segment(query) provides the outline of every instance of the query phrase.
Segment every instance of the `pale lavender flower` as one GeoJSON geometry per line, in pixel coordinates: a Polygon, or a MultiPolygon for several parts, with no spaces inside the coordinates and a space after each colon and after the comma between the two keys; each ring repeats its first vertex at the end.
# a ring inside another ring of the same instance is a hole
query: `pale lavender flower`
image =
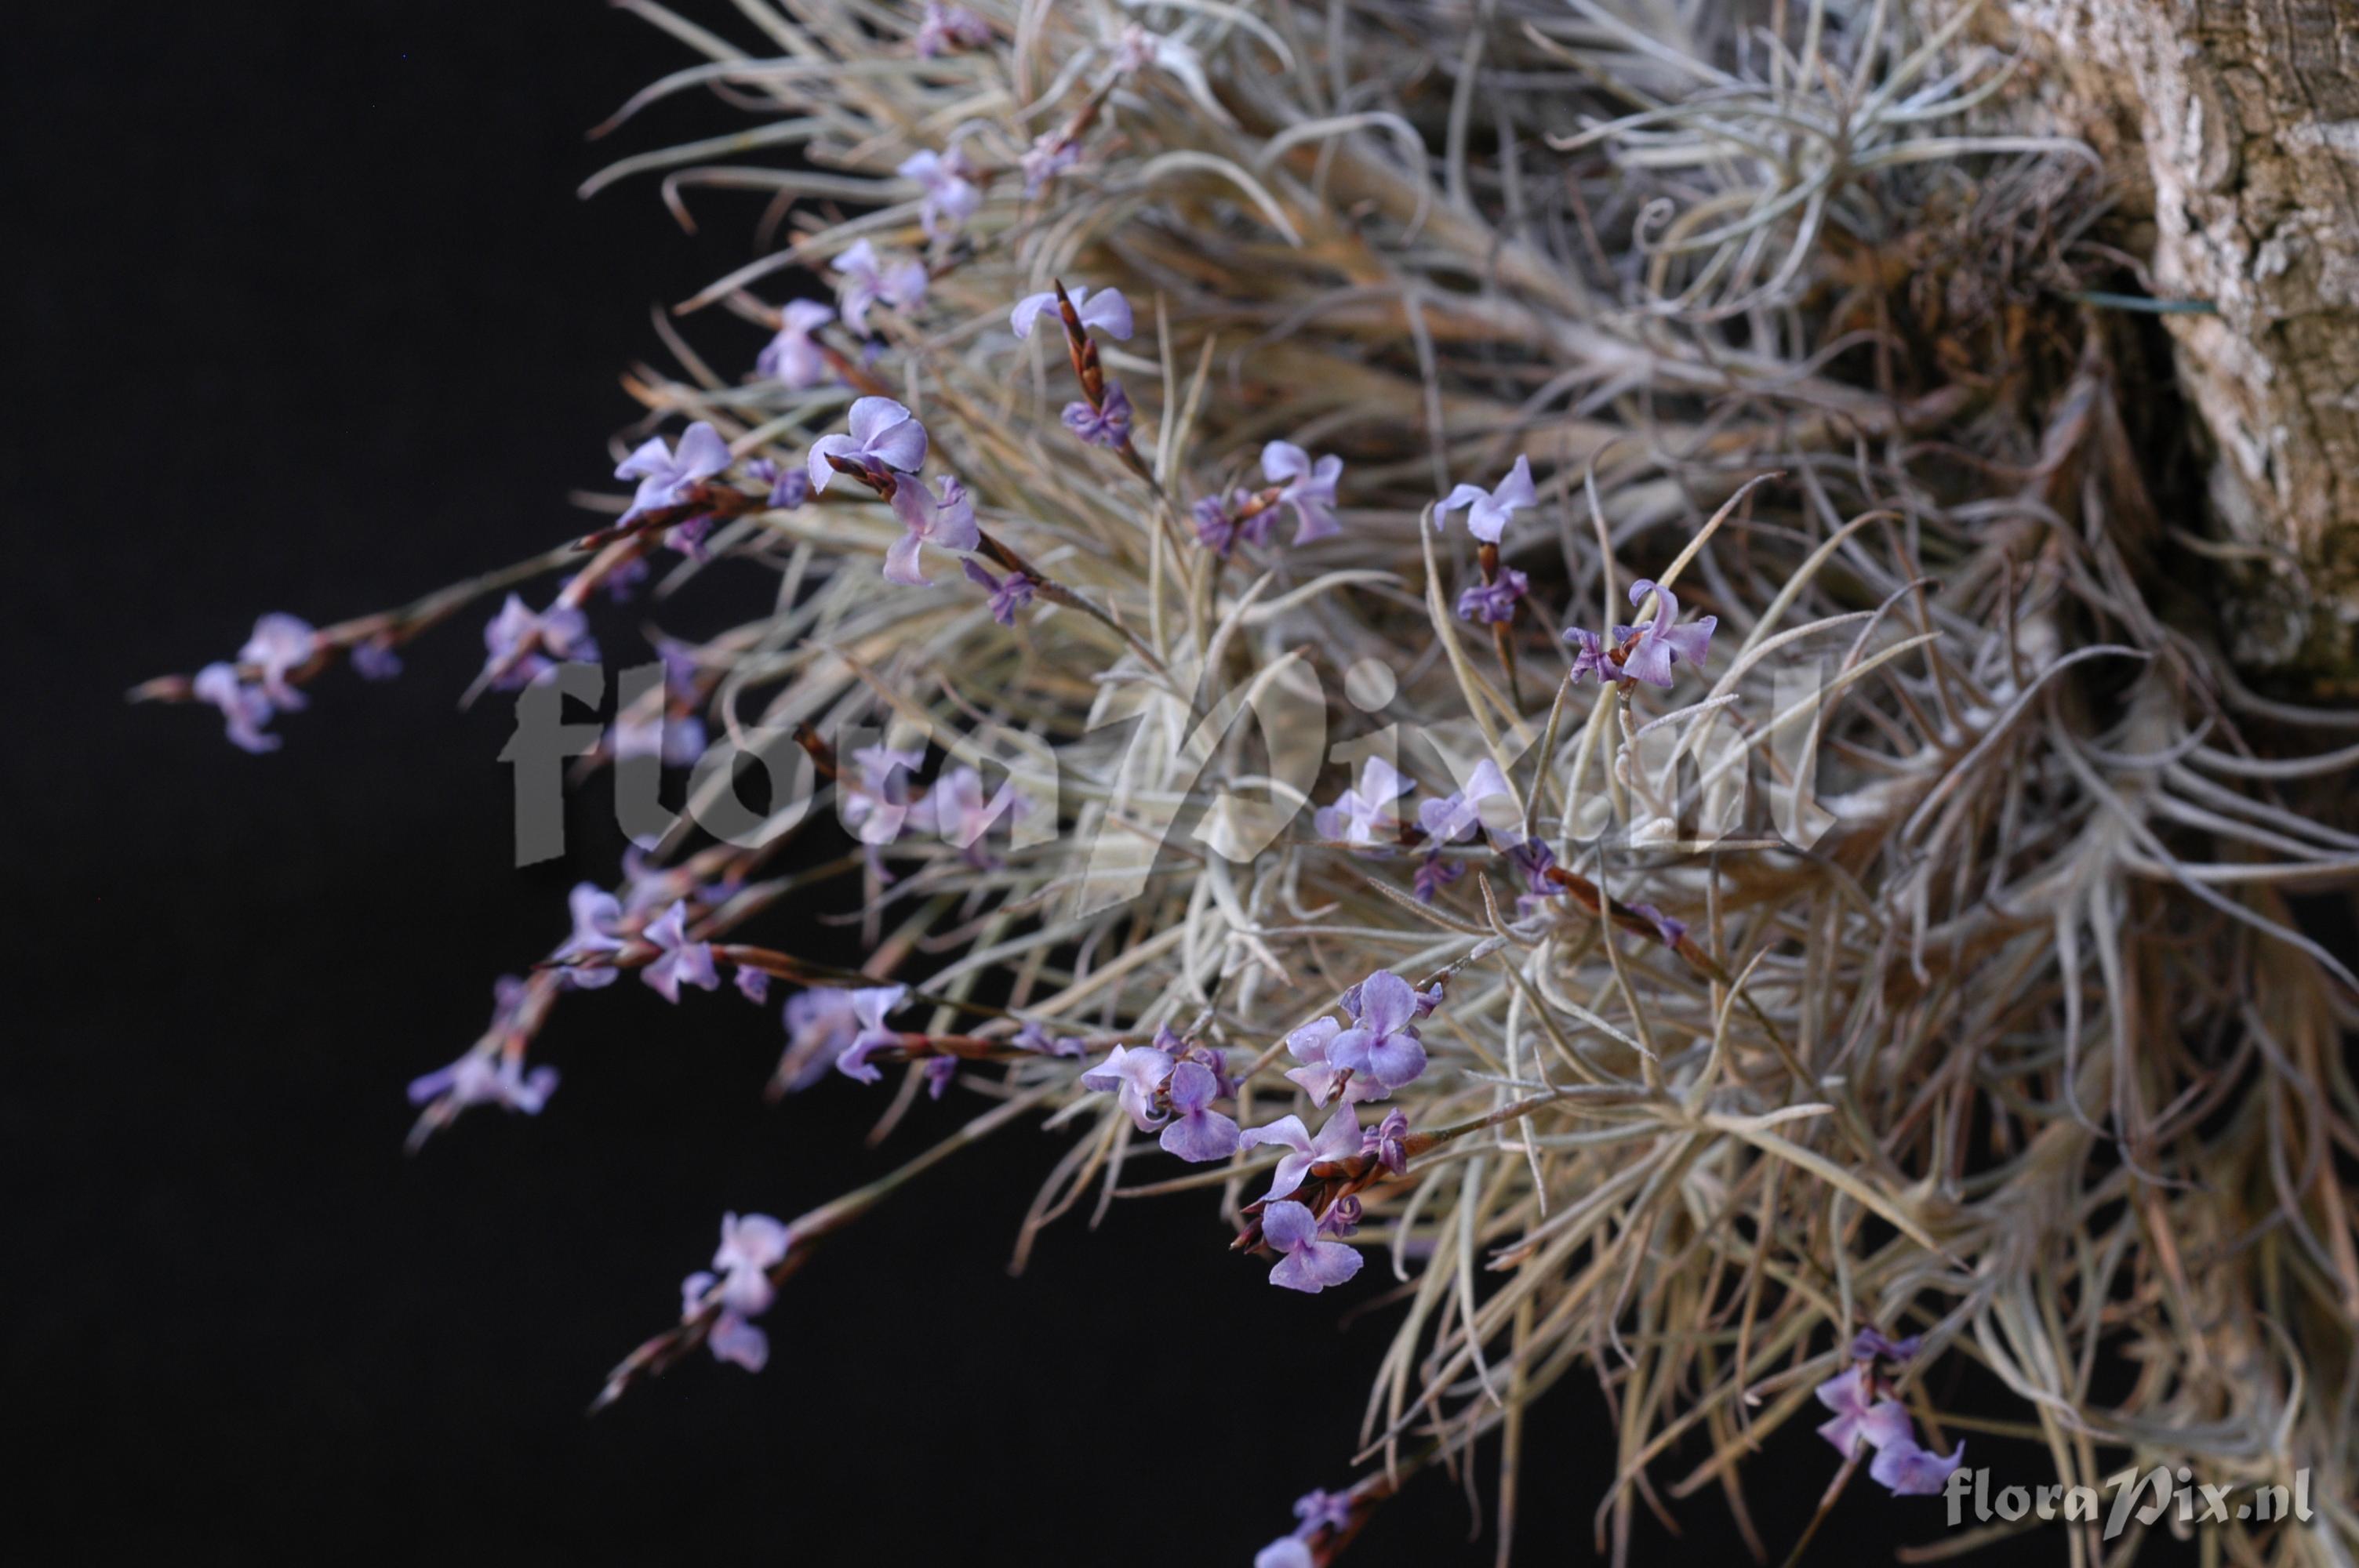
{"type": "Polygon", "coordinates": [[[992,32],[983,18],[964,6],[929,0],[914,43],[915,52],[921,58],[931,59],[954,50],[984,48],[993,41],[992,32]]]}
{"type": "Polygon", "coordinates": [[[1010,1041],[1013,1045],[1052,1057],[1080,1059],[1086,1054],[1086,1042],[1076,1036],[1052,1036],[1036,1021],[1027,1021],[1010,1041]]]}
{"type": "Polygon", "coordinates": [[[1651,903],[1638,903],[1628,905],[1632,912],[1643,916],[1653,924],[1661,941],[1666,946],[1677,948],[1686,936],[1688,928],[1685,923],[1665,914],[1651,903]]]}
{"type": "Polygon", "coordinates": [[[643,514],[689,503],[700,483],[729,469],[734,460],[726,443],[710,423],[700,421],[690,424],[681,435],[676,451],[660,437],[652,437],[633,451],[614,471],[617,479],[637,478],[640,481],[631,507],[620,522],[625,525],[643,514]]]}
{"type": "Polygon", "coordinates": [[[1067,404],[1061,414],[1062,423],[1085,443],[1117,450],[1128,441],[1134,414],[1129,398],[1119,382],[1109,380],[1104,384],[1101,403],[1094,406],[1083,398],[1067,404]]]}
{"type": "Polygon", "coordinates": [[[1862,1442],[1879,1450],[1894,1443],[1911,1443],[1911,1427],[1905,1409],[1895,1400],[1875,1399],[1873,1383],[1864,1368],[1855,1365],[1818,1386],[1814,1393],[1821,1403],[1836,1413],[1816,1430],[1847,1459],[1854,1457],[1862,1442]]]}
{"type": "Polygon", "coordinates": [[[1673,685],[1672,665],[1681,660],[1699,666],[1705,663],[1717,616],[1704,616],[1685,626],[1675,625],[1679,604],[1669,589],[1642,578],[1632,583],[1628,597],[1634,608],[1651,591],[1658,599],[1658,613],[1652,623],[1642,630],[1617,624],[1612,631],[1616,643],[1626,643],[1636,630],[1636,641],[1621,658],[1625,676],[1666,688],[1673,685]]]}
{"type": "Polygon", "coordinates": [[[710,991],[718,989],[719,980],[711,946],[707,942],[689,940],[686,932],[686,903],[675,902],[662,915],[644,928],[641,938],[661,949],[660,956],[641,969],[642,979],[671,1003],[678,1004],[680,985],[687,984],[710,991]]]}
{"type": "Polygon", "coordinates": [[[378,681],[393,679],[402,672],[403,664],[389,637],[369,638],[354,645],[349,654],[353,669],[364,680],[378,681]]]}
{"type": "Polygon", "coordinates": [[[218,661],[201,669],[192,681],[192,694],[197,699],[216,707],[224,715],[226,735],[233,743],[250,753],[262,754],[277,750],[284,741],[280,736],[264,731],[262,728],[274,715],[274,708],[267,695],[258,687],[240,681],[235,665],[218,661]]]}
{"type": "Polygon", "coordinates": [[[240,664],[260,668],[259,687],[280,711],[294,711],[307,706],[305,697],[287,682],[288,673],[310,662],[318,648],[315,628],[294,615],[275,611],[261,616],[237,655],[240,664]]]}
{"type": "Polygon", "coordinates": [[[769,993],[771,978],[766,971],[740,965],[735,970],[734,979],[736,989],[750,1001],[757,1005],[766,1004],[769,993]]]}
{"type": "Polygon", "coordinates": [[[1439,506],[1434,515],[1435,527],[1440,528],[1450,514],[1462,507],[1468,509],[1466,523],[1469,533],[1481,541],[1496,545],[1514,512],[1537,504],[1537,492],[1527,457],[1519,456],[1508,475],[1491,492],[1465,482],[1456,486],[1439,506]]]}
{"type": "Polygon", "coordinates": [[[1272,1184],[1258,1201],[1272,1202],[1296,1193],[1314,1164],[1347,1159],[1362,1152],[1363,1137],[1355,1113],[1348,1104],[1336,1109],[1313,1140],[1300,1118],[1290,1114],[1264,1126],[1245,1130],[1236,1142],[1241,1150],[1272,1145],[1292,1151],[1281,1158],[1273,1173],[1272,1184]]]}
{"type": "Polygon", "coordinates": [[[1082,1088],[1094,1092],[1115,1092],[1119,1108],[1128,1115],[1140,1131],[1153,1131],[1168,1119],[1156,1107],[1157,1095],[1177,1065],[1169,1053],[1149,1047],[1131,1047],[1115,1044],[1104,1062],[1081,1077],[1082,1088]]]}
{"type": "Polygon", "coordinates": [[[1407,1158],[1406,1144],[1408,1130],[1405,1113],[1396,1108],[1388,1113],[1378,1125],[1365,1130],[1361,1152],[1374,1154],[1382,1167],[1396,1176],[1405,1173],[1407,1158]]]}
{"type": "Polygon", "coordinates": [[[834,1063],[840,1071],[860,1082],[872,1084],[881,1080],[881,1071],[866,1060],[875,1050],[895,1045],[899,1042],[899,1032],[890,1029],[885,1022],[887,1015],[899,1008],[908,991],[907,985],[893,985],[856,989],[849,993],[852,1020],[857,1030],[850,1044],[834,1063]]]}
{"type": "Polygon", "coordinates": [[[410,1104],[421,1106],[445,1098],[453,1110],[484,1104],[494,1104],[528,1115],[538,1115],[560,1081],[557,1068],[543,1065],[525,1074],[519,1062],[503,1051],[472,1050],[452,1063],[411,1081],[406,1089],[410,1104]]]}
{"type": "MultiPolygon", "coordinates": [[[[572,959],[620,951],[625,944],[617,933],[624,914],[618,900],[593,883],[586,881],[576,884],[569,894],[569,908],[573,932],[553,955],[559,959],[572,959]]],[[[577,989],[602,989],[614,982],[621,971],[607,966],[568,968],[564,973],[567,983],[577,989]]]]}
{"type": "Polygon", "coordinates": [[[880,743],[853,751],[852,757],[858,776],[849,786],[839,781],[839,816],[864,844],[880,845],[897,840],[911,812],[907,781],[897,776],[904,772],[914,773],[925,760],[921,749],[895,749],[880,743]]]}
{"type": "Polygon", "coordinates": [[[1358,1272],[1364,1260],[1356,1248],[1323,1238],[1309,1208],[1298,1202],[1288,1200],[1273,1203],[1261,1214],[1263,1240],[1282,1255],[1269,1276],[1274,1285],[1311,1293],[1346,1282],[1358,1272]]]}
{"type": "Polygon", "coordinates": [[[1347,788],[1336,801],[1314,813],[1314,830],[1323,838],[1362,847],[1391,840],[1397,836],[1398,820],[1392,807],[1396,799],[1419,787],[1382,757],[1373,754],[1364,761],[1357,788],[1347,788]]]}
{"type": "Polygon", "coordinates": [[[927,431],[906,406],[889,398],[869,395],[856,400],[849,410],[846,433],[827,435],[814,443],[807,460],[808,479],[813,492],[823,492],[839,474],[829,460],[842,459],[880,482],[897,481],[899,475],[915,473],[924,461],[929,446],[927,431]]]}
{"type": "Polygon", "coordinates": [[[703,1307],[707,1294],[718,1284],[719,1311],[707,1341],[716,1357],[757,1372],[766,1364],[768,1347],[766,1333],[747,1321],[766,1312],[776,1298],[768,1271],[785,1259],[793,1240],[788,1227],[769,1215],[728,1213],[723,1222],[722,1241],[712,1260],[716,1273],[700,1271],[682,1282],[683,1320],[693,1318],[703,1307]]]}
{"type": "MultiPolygon", "coordinates": [[[[1094,293],[1085,286],[1077,286],[1067,291],[1083,330],[1093,327],[1118,340],[1126,341],[1134,334],[1134,319],[1131,307],[1120,289],[1109,288],[1094,293]]],[[[1027,340],[1042,313],[1060,315],[1057,295],[1051,290],[1025,297],[1011,309],[1010,325],[1016,338],[1027,340]]]]}
{"type": "Polygon", "coordinates": [[[1462,591],[1455,611],[1461,619],[1485,624],[1504,624],[1513,621],[1517,604],[1527,593],[1528,580],[1527,574],[1513,568],[1504,568],[1494,582],[1471,586],[1462,591]]]}
{"type": "Polygon", "coordinates": [[[1032,602],[1037,587],[1030,578],[1020,572],[1011,572],[1004,579],[994,575],[969,557],[962,562],[965,575],[988,591],[992,617],[1003,626],[1012,626],[1018,612],[1032,602]]]}
{"type": "Polygon", "coordinates": [[[1337,485],[1343,467],[1342,458],[1330,454],[1320,457],[1314,463],[1304,449],[1288,442],[1274,440],[1265,446],[1260,459],[1265,477],[1272,484],[1281,486],[1278,501],[1294,508],[1299,524],[1292,543],[1300,546],[1341,533],[1334,513],[1337,485]]]}
{"type": "Polygon", "coordinates": [[[929,281],[924,263],[909,257],[888,264],[879,258],[871,242],[864,238],[837,256],[832,266],[841,276],[839,297],[842,317],[846,325],[864,336],[868,335],[867,312],[880,301],[906,310],[916,308],[926,297],[929,281]]]}
{"type": "Polygon", "coordinates": [[[956,1075],[959,1065],[958,1058],[943,1055],[929,1057],[924,1063],[921,1070],[926,1083],[929,1098],[936,1100],[940,1099],[956,1075]]]}
{"type": "Polygon", "coordinates": [[[1420,1076],[1426,1066],[1426,1054],[1414,1021],[1421,1015],[1419,994],[1406,980],[1388,970],[1378,970],[1361,983],[1357,1026],[1339,1033],[1327,1044],[1329,1063],[1372,1077],[1395,1089],[1420,1076]]]}
{"type": "Polygon", "coordinates": [[[1257,1552],[1252,1568],[1317,1568],[1316,1560],[1306,1541],[1299,1536],[1289,1535],[1272,1541],[1257,1552]]]}
{"type": "Polygon", "coordinates": [[[1441,889],[1454,882],[1463,875],[1465,867],[1445,858],[1437,851],[1431,851],[1424,857],[1412,877],[1412,893],[1422,903],[1432,903],[1441,889]]]}
{"type": "Polygon", "coordinates": [[[1951,1475],[1962,1465],[1964,1445],[1962,1440],[1950,1456],[1939,1456],[1918,1445],[1911,1437],[1884,1446],[1870,1464],[1870,1476],[1896,1496],[1934,1496],[1942,1493],[1951,1475]]]}
{"type": "Polygon", "coordinates": [[[1024,179],[1026,199],[1037,199],[1050,182],[1074,168],[1080,160],[1080,146],[1060,130],[1052,130],[1038,136],[1021,157],[1019,162],[1024,179]]]}
{"type": "Polygon", "coordinates": [[[960,480],[946,475],[931,492],[923,480],[913,475],[900,476],[890,503],[907,532],[888,548],[881,571],[886,580],[911,586],[931,586],[921,566],[921,546],[928,543],[958,552],[979,548],[981,537],[972,502],[960,480]]]}
{"type": "Polygon", "coordinates": [[[723,1311],[717,1316],[707,1336],[707,1346],[718,1360],[740,1366],[750,1372],[759,1373],[766,1365],[768,1344],[766,1332],[733,1312],[723,1311]]]}
{"type": "Polygon", "coordinates": [[[1173,1118],[1163,1129],[1159,1141],[1161,1148],[1183,1161],[1201,1163],[1224,1160],[1236,1151],[1241,1141],[1237,1123],[1229,1117],[1209,1108],[1222,1089],[1217,1073],[1194,1061],[1180,1061],[1172,1068],[1168,1097],[1173,1118]]]}
{"type": "Polygon", "coordinates": [[[1499,798],[1512,806],[1512,796],[1503,774],[1494,761],[1486,757],[1477,763],[1463,789],[1446,796],[1419,803],[1419,824],[1429,838],[1439,844],[1451,844],[1473,838],[1484,827],[1480,810],[1484,802],[1499,798]]]}
{"type": "Polygon", "coordinates": [[[514,593],[507,596],[499,613],[485,628],[486,672],[514,662],[494,684],[495,690],[518,689],[549,670],[556,660],[596,661],[600,654],[589,633],[587,617],[577,608],[560,602],[553,603],[548,611],[536,614],[514,593]],[[535,650],[516,660],[516,653],[529,644],[535,650]]]}
{"type": "MultiPolygon", "coordinates": [[[[1286,1042],[1289,1054],[1304,1065],[1288,1071],[1285,1076],[1309,1094],[1314,1106],[1323,1107],[1333,1098],[1345,1075],[1344,1068],[1330,1060],[1329,1045],[1344,1026],[1332,1017],[1322,1017],[1288,1033],[1286,1042]]],[[[1389,1087],[1364,1075],[1352,1076],[1343,1095],[1346,1104],[1389,1098],[1389,1087]]]]}
{"type": "Polygon", "coordinates": [[[1364,1215],[1364,1205],[1358,1195],[1347,1195],[1337,1199],[1318,1219],[1318,1230],[1321,1235],[1340,1239],[1355,1235],[1364,1215]]]}
{"type": "Polygon", "coordinates": [[[788,389],[802,390],[821,384],[831,378],[832,371],[820,346],[813,340],[812,333],[836,318],[834,308],[814,300],[795,300],[784,307],[780,330],[756,358],[757,374],[782,382],[788,389]]]}
{"type": "Polygon", "coordinates": [[[1625,678],[1619,667],[1612,659],[1603,639],[1598,634],[1582,628],[1576,627],[1566,630],[1563,640],[1574,643],[1576,651],[1569,676],[1570,682],[1576,684],[1585,676],[1593,676],[1602,684],[1625,678]]]}
{"type": "Polygon", "coordinates": [[[896,173],[919,184],[922,189],[920,225],[929,240],[954,235],[981,205],[984,194],[972,178],[975,171],[962,149],[953,146],[941,154],[929,149],[919,150],[898,165],[896,173]]]}
{"type": "Polygon", "coordinates": [[[1004,784],[986,798],[980,771],[970,765],[944,770],[922,802],[931,829],[945,842],[965,852],[971,861],[984,863],[984,839],[993,824],[1005,813],[1011,824],[1028,814],[1030,803],[1014,791],[1012,782],[1004,784]]]}
{"type": "Polygon", "coordinates": [[[783,1019],[789,1039],[775,1080],[788,1092],[798,1092],[811,1086],[829,1070],[857,1037],[860,1027],[851,989],[834,987],[816,987],[797,993],[784,1003],[783,1019]]]}
{"type": "Polygon", "coordinates": [[[1921,1347],[1922,1336],[1912,1335],[1896,1342],[1889,1339],[1874,1326],[1864,1327],[1852,1342],[1849,1354],[1856,1359],[1872,1359],[1879,1357],[1895,1361],[1905,1361],[1914,1357],[1921,1347]]]}

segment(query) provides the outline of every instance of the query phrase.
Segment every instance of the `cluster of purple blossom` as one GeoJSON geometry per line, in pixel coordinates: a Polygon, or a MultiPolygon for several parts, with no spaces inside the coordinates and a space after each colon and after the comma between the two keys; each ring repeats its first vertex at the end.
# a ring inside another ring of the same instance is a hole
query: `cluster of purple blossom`
{"type": "MultiPolygon", "coordinates": [[[[290,613],[272,612],[260,616],[234,662],[215,662],[201,668],[190,681],[190,693],[197,700],[216,707],[223,716],[227,738],[241,749],[256,755],[277,750],[284,739],[262,728],[278,712],[302,710],[308,700],[291,681],[295,674],[312,665],[324,649],[315,627],[290,613]]],[[[389,639],[380,636],[356,642],[349,651],[353,668],[365,679],[389,679],[402,667],[389,639]]]]}
{"type": "Polygon", "coordinates": [[[1937,1496],[1963,1460],[1963,1442],[1945,1457],[1919,1446],[1907,1409],[1889,1395],[1876,1370],[1878,1360],[1906,1361],[1920,1349],[1920,1338],[1913,1335],[1895,1343],[1872,1327],[1861,1331],[1850,1347],[1851,1363],[1843,1372],[1816,1387],[1816,1398],[1835,1414],[1816,1430],[1850,1463],[1863,1455],[1862,1444],[1875,1452],[1869,1476],[1897,1496],[1937,1496]]]}

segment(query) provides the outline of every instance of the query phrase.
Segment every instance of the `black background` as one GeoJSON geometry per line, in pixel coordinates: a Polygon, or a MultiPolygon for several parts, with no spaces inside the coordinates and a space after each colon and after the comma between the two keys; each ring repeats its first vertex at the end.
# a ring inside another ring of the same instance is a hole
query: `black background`
{"type": "MultiPolygon", "coordinates": [[[[387,687],[331,675],[269,758],[234,752],[210,709],[125,707],[135,680],[232,654],[258,611],[282,608],[324,623],[521,557],[582,528],[566,492],[604,481],[608,438],[635,416],[616,375],[658,348],[647,314],[743,259],[755,208],[706,197],[702,235],[681,234],[642,178],[583,205],[572,189],[608,158],[730,124],[711,101],[664,104],[603,147],[582,134],[686,51],[595,0],[339,0],[333,6],[219,4],[21,7],[5,47],[8,412],[1,439],[13,710],[4,762],[16,935],[0,1145],[5,1163],[5,1532],[16,1562],[99,1561],[137,1547],[192,1557],[577,1561],[754,1552],[777,1562],[1246,1563],[1306,1487],[1345,1481],[1364,1392],[1395,1317],[1271,1291],[1206,1202],[1171,1199],[1051,1230],[1022,1279],[1004,1268],[1024,1206],[1064,1145],[1023,1124],[894,1201],[794,1281],[768,1319],[774,1364],[758,1379],[701,1358],[592,1420],[582,1412],[610,1364],[669,1319],[727,1207],[793,1215],[914,1153],[974,1105],[923,1108],[883,1152],[863,1142],[885,1095],[836,1079],[778,1108],[760,1098],[781,1031],[727,990],[670,1010],[636,983],[566,1003],[543,1038],[566,1081],[537,1121],[480,1112],[416,1159],[402,1156],[405,1079],[454,1056],[484,1025],[495,974],[527,964],[562,934],[565,887],[614,873],[602,793],[577,810],[573,860],[511,871],[506,700],[454,709],[481,653],[473,611],[410,651],[408,673],[387,687]]],[[[1588,1561],[1593,1511],[1612,1477],[1609,1417],[1587,1382],[1549,1400],[1532,1423],[1520,1562],[1588,1561]]],[[[1349,1555],[1358,1566],[1490,1563],[1488,1453],[1478,1543],[1447,1479],[1422,1479],[1349,1555]]],[[[1824,1446],[1798,1428],[1747,1470],[1758,1520],[1782,1555],[1833,1467],[1824,1446]]],[[[1861,1482],[1812,1554],[1832,1563],[1940,1534],[1937,1501],[1892,1502],[1861,1482]]],[[[1637,1559],[1739,1560],[1724,1503],[1709,1493],[1680,1507],[1684,1542],[1646,1525],[1637,1559]]],[[[750,364],[759,335],[716,312],[686,324],[719,365],[750,364]]],[[[830,952],[842,935],[777,914],[756,939],[830,952]]],[[[702,631],[742,581],[654,613],[702,631]]],[[[601,622],[610,651],[628,648],[645,603],[601,622]]]]}

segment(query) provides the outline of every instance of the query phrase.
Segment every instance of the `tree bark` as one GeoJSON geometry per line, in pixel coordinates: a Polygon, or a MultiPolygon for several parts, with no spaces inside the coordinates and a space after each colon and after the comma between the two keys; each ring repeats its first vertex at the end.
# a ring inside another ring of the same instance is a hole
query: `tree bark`
{"type": "Polygon", "coordinates": [[[2206,504],[2214,531],[2275,558],[2257,572],[2233,616],[2232,654],[2249,665],[2322,677],[2349,690],[2359,673],[2359,0],[2004,0],[1992,10],[2035,64],[2048,112],[2097,147],[2132,202],[2152,211],[2151,285],[2158,297],[2208,304],[2212,313],[2167,314],[2180,373],[2211,469],[2206,504]]]}

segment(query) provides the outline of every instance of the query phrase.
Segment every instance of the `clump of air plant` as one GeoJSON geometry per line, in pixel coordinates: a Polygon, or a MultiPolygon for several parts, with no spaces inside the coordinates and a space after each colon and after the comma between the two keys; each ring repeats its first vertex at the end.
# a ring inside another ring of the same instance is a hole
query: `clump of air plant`
{"type": "MultiPolygon", "coordinates": [[[[1716,10],[1444,3],[1409,27],[1381,0],[1267,6],[766,4],[780,59],[674,27],[707,56],[630,103],[706,87],[774,116],[731,146],[799,147],[791,167],[707,166],[712,143],[636,157],[592,183],[664,168],[666,198],[758,186],[785,240],[680,307],[708,336],[673,379],[640,376],[611,524],[408,606],[320,628],[270,615],[235,658],[137,693],[214,704],[249,751],[340,655],[380,676],[401,643],[464,611],[489,619],[481,689],[526,689],[603,646],[592,613],[670,550],[672,580],[714,569],[780,574],[771,614],[674,643],[653,719],[799,741],[829,809],[791,815],[753,849],[680,822],[518,943],[548,947],[466,1055],[411,1085],[420,1141],[474,1106],[549,1113],[553,1010],[631,972],[685,1009],[787,989],[777,1090],[827,1116],[886,1076],[982,1108],[959,1136],[794,1221],[735,1215],[670,1325],[614,1369],[602,1404],[698,1349],[758,1370],[786,1280],[839,1231],[976,1139],[1037,1116],[1071,1140],[1015,1246],[1153,1162],[1189,1171],[1304,1319],[1398,1289],[1351,1488],[1307,1495],[1261,1568],[1331,1563],[1412,1474],[1500,1433],[1499,1553],[1511,1546],[1523,1411],[1568,1375],[1601,1379],[1620,1411],[1620,1467],[1594,1483],[1601,1526],[1626,1553],[1636,1501],[1719,1488],[1743,1512],[1749,1455],[1824,1409],[1829,1510],[1858,1466],[1897,1495],[1939,1490],[1963,1454],[1923,1374],[1952,1357],[1991,1372],[2069,1484],[2156,1462],[2346,1497],[2353,1482],[2354,1088],[2336,1057],[2355,981],[2288,918],[2283,890],[2349,885],[2359,841],[2303,798],[2354,759],[2307,738],[2335,717],[2261,700],[2148,605],[2146,559],[2109,528],[2152,515],[2109,400],[2103,332],[2080,318],[2075,375],[1999,406],[1886,377],[1883,285],[1845,261],[1932,182],[2071,148],[1976,137],[1960,118],[1995,81],[1957,17],[1927,37],[1886,6],[1796,6],[1774,39],[1716,10]],[[875,957],[845,974],[788,950],[815,900],[863,916],[875,957]],[[853,850],[781,871],[788,848],[842,833],[853,850]],[[2099,1363],[2136,1364],[2126,1392],[2096,1393],[2099,1363]]],[[[2330,1511],[2314,1540],[2352,1551],[2354,1519],[2330,1511]]]]}

